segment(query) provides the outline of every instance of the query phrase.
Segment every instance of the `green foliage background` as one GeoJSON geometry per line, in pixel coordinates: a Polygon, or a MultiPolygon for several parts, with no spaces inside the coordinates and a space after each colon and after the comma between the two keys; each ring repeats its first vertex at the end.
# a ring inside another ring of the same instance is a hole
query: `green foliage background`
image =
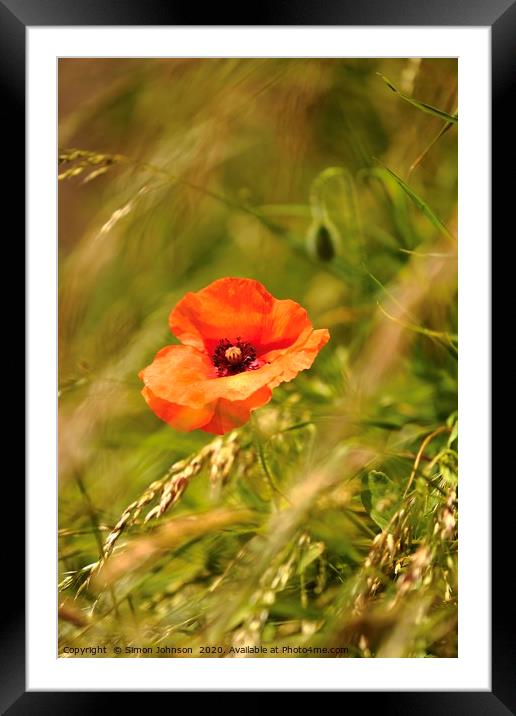
{"type": "Polygon", "coordinates": [[[112,649],[171,647],[217,646],[211,657],[243,655],[229,650],[253,646],[278,647],[278,656],[377,657],[448,657],[457,655],[457,288],[456,263],[457,149],[457,60],[454,59],[61,59],[59,67],[59,574],[60,652],[101,643],[112,649]],[[167,328],[168,312],[184,293],[231,274],[259,279],[278,298],[293,298],[307,308],[315,327],[330,329],[331,339],[309,371],[274,391],[273,402],[256,412],[248,425],[219,441],[200,431],[181,435],[157,419],[142,400],[137,374],[172,337],[167,328]],[[173,499],[179,474],[187,487],[173,499]]]}

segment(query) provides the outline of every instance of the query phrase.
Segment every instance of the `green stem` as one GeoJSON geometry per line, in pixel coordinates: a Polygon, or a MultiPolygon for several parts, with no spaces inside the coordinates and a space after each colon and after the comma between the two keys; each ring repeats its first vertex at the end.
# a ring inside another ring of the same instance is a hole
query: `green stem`
{"type": "MultiPolygon", "coordinates": [[[[80,475],[76,473],[75,478],[79,489],[84,499],[87,506],[88,513],[93,529],[99,552],[99,559],[103,560],[105,556],[103,542],[100,533],[100,525],[98,521],[96,511],[92,501],[84,483],[80,475]]],[[[119,610],[114,587],[110,585],[110,593],[115,615],[118,621],[121,621],[121,616],[119,610]]]]}
{"type": "MultiPolygon", "coordinates": [[[[289,502],[290,502],[286,496],[278,487],[266,459],[263,441],[263,436],[255,416],[251,412],[251,420],[253,435],[253,441],[262,470],[273,493],[276,493],[289,502]]],[[[278,506],[276,502],[276,507],[278,506]]]]}

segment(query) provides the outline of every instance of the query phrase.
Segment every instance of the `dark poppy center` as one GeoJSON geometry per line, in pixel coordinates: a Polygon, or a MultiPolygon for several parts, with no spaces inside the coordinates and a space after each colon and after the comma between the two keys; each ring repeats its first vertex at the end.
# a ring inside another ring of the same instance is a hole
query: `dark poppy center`
{"type": "Polygon", "coordinates": [[[242,341],[238,336],[235,341],[231,341],[227,338],[221,339],[218,343],[212,356],[212,361],[217,369],[219,376],[225,376],[237,374],[249,370],[256,370],[260,365],[256,358],[256,351],[250,342],[242,341]]]}

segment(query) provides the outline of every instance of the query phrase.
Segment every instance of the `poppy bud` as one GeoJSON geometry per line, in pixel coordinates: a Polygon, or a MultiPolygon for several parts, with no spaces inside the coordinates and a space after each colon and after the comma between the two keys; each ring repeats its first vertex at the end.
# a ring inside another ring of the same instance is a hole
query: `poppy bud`
{"type": "Polygon", "coordinates": [[[327,262],[332,260],[336,254],[336,248],[338,241],[337,229],[327,221],[313,223],[307,237],[308,248],[311,254],[316,258],[321,261],[327,262]]]}
{"type": "Polygon", "coordinates": [[[318,257],[324,261],[329,261],[335,256],[335,251],[330,233],[326,226],[321,223],[315,238],[315,249],[318,257]]]}

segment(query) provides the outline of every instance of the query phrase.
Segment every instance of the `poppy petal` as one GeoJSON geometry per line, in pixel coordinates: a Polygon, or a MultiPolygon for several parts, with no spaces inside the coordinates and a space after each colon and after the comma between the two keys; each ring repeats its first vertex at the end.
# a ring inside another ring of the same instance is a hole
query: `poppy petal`
{"type": "Polygon", "coordinates": [[[206,424],[201,427],[202,430],[214,434],[223,434],[243,425],[249,420],[250,412],[256,408],[261,407],[270,401],[272,396],[272,392],[270,388],[265,386],[245,400],[239,401],[230,401],[222,398],[217,401],[212,419],[206,424]]]}
{"type": "Polygon", "coordinates": [[[326,329],[318,329],[311,332],[309,335],[303,334],[297,342],[292,346],[285,350],[279,350],[271,351],[262,358],[269,361],[269,365],[273,374],[268,382],[268,384],[271,389],[283,382],[288,382],[297,376],[298,373],[311,367],[319,352],[330,339],[330,332],[326,329]]]}
{"type": "Polygon", "coordinates": [[[273,297],[260,282],[251,279],[239,278],[224,278],[215,281],[201,291],[187,293],[171,312],[169,322],[171,331],[184,344],[207,351],[210,356],[221,339],[235,340],[239,338],[252,344],[259,356],[272,350],[289,347],[295,343],[303,333],[311,331],[312,326],[305,309],[292,300],[279,300],[273,297]]]}
{"type": "Polygon", "coordinates": [[[189,346],[181,345],[170,345],[159,351],[151,364],[142,370],[139,375],[148,389],[157,397],[170,403],[188,406],[195,408],[201,408],[217,398],[208,398],[205,392],[205,385],[213,382],[217,375],[217,371],[207,355],[189,346]]]}
{"type": "Polygon", "coordinates": [[[158,417],[176,429],[182,431],[191,431],[204,426],[213,416],[214,409],[211,405],[195,408],[171,403],[155,396],[149,388],[144,387],[141,392],[149,406],[158,417]]]}

